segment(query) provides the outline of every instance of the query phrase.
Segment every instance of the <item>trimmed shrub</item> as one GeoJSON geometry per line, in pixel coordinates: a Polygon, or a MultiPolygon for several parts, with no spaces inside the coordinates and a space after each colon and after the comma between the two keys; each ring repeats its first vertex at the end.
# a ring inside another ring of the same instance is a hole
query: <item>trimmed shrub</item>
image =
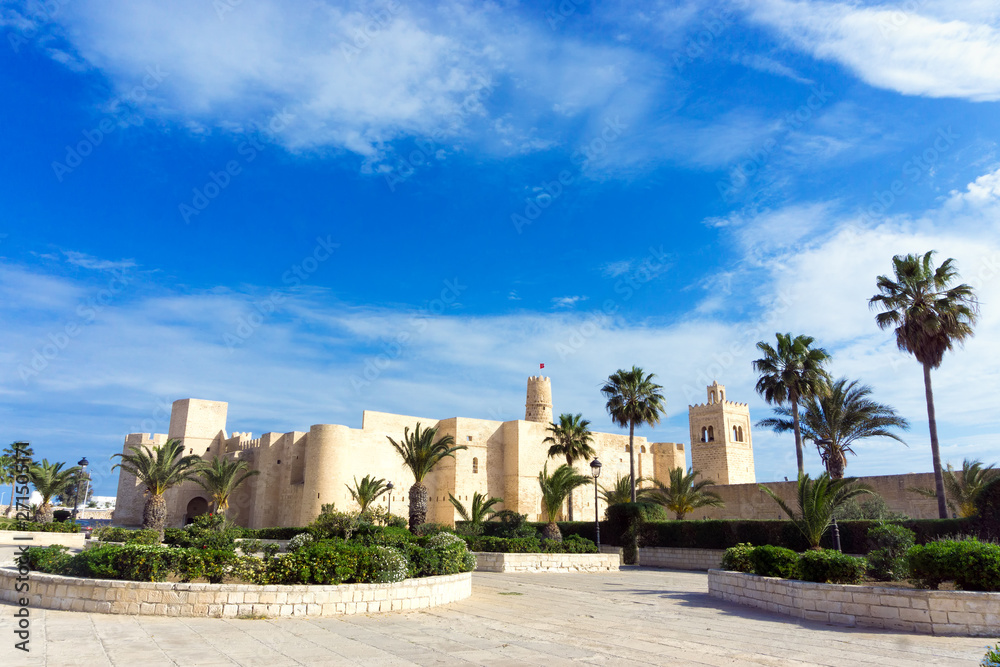
{"type": "Polygon", "coordinates": [[[431,536],[446,532],[451,532],[452,529],[449,526],[442,524],[430,522],[426,522],[417,526],[413,529],[412,534],[419,537],[431,536]]]}
{"type": "Polygon", "coordinates": [[[269,559],[266,563],[264,575],[265,584],[340,584],[352,579],[366,547],[358,545],[350,545],[340,540],[321,540],[307,545],[295,552],[269,559]]]}
{"type": "Polygon", "coordinates": [[[131,544],[156,545],[160,544],[159,534],[156,530],[148,529],[139,529],[141,530],[129,531],[127,538],[126,543],[131,544]]]}
{"type": "Polygon", "coordinates": [[[907,553],[907,564],[912,577],[922,586],[926,588],[937,589],[940,583],[953,579],[953,565],[956,559],[953,553],[960,543],[955,541],[940,541],[930,543],[926,545],[917,545],[909,549],[907,553]]]}
{"type": "Polygon", "coordinates": [[[491,537],[514,538],[537,538],[541,527],[546,524],[532,524],[527,521],[527,515],[517,513],[511,510],[502,510],[493,515],[492,519],[482,524],[484,536],[491,537]]]}
{"type": "Polygon", "coordinates": [[[315,541],[311,533],[305,532],[297,535],[290,539],[287,547],[287,551],[294,552],[315,541]]]}
{"type": "Polygon", "coordinates": [[[825,550],[809,550],[799,555],[796,571],[797,577],[805,581],[823,583],[852,584],[860,583],[864,578],[867,564],[864,558],[856,558],[837,551],[825,550]]]}
{"type": "Polygon", "coordinates": [[[70,560],[74,557],[67,552],[68,547],[60,545],[52,545],[47,547],[31,547],[18,559],[20,563],[35,571],[57,574],[63,574],[70,560]]]}
{"type": "Polygon", "coordinates": [[[906,553],[912,575],[916,579],[923,585],[932,588],[937,588],[941,582],[951,580],[962,590],[977,591],[1000,591],[1000,545],[994,543],[982,542],[976,539],[958,541],[941,541],[913,547],[906,553]]]}
{"type": "Polygon", "coordinates": [[[868,529],[868,553],[867,557],[869,574],[876,580],[885,581],[896,581],[904,579],[909,576],[906,554],[910,547],[914,546],[915,536],[913,531],[898,525],[881,523],[868,529]]]}
{"type": "Polygon", "coordinates": [[[468,550],[464,539],[456,535],[448,533],[441,533],[407,545],[407,558],[409,562],[409,576],[433,576],[453,574],[474,570],[476,561],[475,556],[468,550]]]}
{"type": "Polygon", "coordinates": [[[237,544],[237,549],[245,555],[247,556],[251,556],[263,550],[263,544],[260,539],[252,538],[240,540],[237,544]]]}
{"type": "Polygon", "coordinates": [[[53,521],[60,522],[64,522],[68,520],[72,515],[72,511],[63,509],[53,511],[53,521]]]}
{"type": "Polygon", "coordinates": [[[73,557],[66,565],[64,573],[70,576],[103,579],[121,579],[115,564],[115,559],[118,553],[118,547],[113,545],[102,545],[82,552],[73,557]]]}
{"type": "Polygon", "coordinates": [[[599,553],[599,550],[594,542],[578,535],[565,536],[562,541],[556,541],[548,540],[544,542],[543,551],[549,553],[578,553],[582,554],[595,553],[599,553]]]}
{"type": "Polygon", "coordinates": [[[645,540],[645,525],[652,521],[662,521],[666,519],[665,509],[658,504],[642,502],[614,504],[607,508],[606,514],[609,527],[609,543],[622,545],[622,559],[624,564],[633,564],[637,562],[637,550],[640,543],[644,546],[650,546],[645,540]]]}
{"type": "Polygon", "coordinates": [[[359,563],[355,578],[357,582],[378,583],[389,583],[402,581],[408,577],[408,562],[401,552],[391,547],[373,546],[368,549],[359,563]]]}
{"type": "Polygon", "coordinates": [[[354,533],[362,523],[358,512],[341,512],[334,509],[332,505],[324,505],[323,510],[314,522],[310,525],[309,530],[317,540],[325,540],[337,538],[349,541],[354,533]]]}
{"type": "Polygon", "coordinates": [[[228,574],[233,563],[237,558],[234,552],[224,550],[189,548],[176,551],[175,558],[174,571],[184,583],[203,578],[207,579],[209,583],[221,583],[228,574]]]}
{"type": "Polygon", "coordinates": [[[358,529],[353,538],[356,541],[369,546],[384,546],[400,549],[417,538],[404,527],[368,525],[364,525],[358,529]]]}
{"type": "Polygon", "coordinates": [[[798,554],[790,549],[768,545],[762,545],[753,549],[750,555],[750,559],[753,566],[753,573],[762,576],[788,578],[795,578],[798,559],[798,554]]]}
{"type": "Polygon", "coordinates": [[[470,551],[502,553],[535,553],[543,551],[540,541],[534,537],[509,538],[480,536],[470,536],[465,540],[470,551]]]}
{"type": "Polygon", "coordinates": [[[73,533],[79,533],[81,529],[80,525],[74,522],[61,522],[39,523],[31,521],[22,521],[15,519],[8,519],[0,522],[0,530],[32,532],[73,533]]]}
{"type": "Polygon", "coordinates": [[[271,528],[249,529],[242,529],[242,537],[249,538],[277,540],[289,540],[298,534],[311,531],[306,527],[269,527],[271,528]]]}
{"type": "Polygon", "coordinates": [[[97,529],[97,535],[92,534],[92,538],[96,537],[99,541],[106,542],[119,542],[123,543],[127,541],[132,531],[121,527],[112,526],[108,526],[103,528],[97,529]]]}
{"type": "Polygon", "coordinates": [[[751,559],[751,555],[756,547],[748,543],[740,543],[726,550],[721,560],[721,568],[725,570],[748,573],[753,572],[753,563],[751,559]]]}

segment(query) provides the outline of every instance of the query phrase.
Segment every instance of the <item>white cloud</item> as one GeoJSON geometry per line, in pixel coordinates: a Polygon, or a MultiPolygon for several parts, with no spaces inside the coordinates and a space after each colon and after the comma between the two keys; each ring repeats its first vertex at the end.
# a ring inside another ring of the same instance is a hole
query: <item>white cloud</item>
{"type": "Polygon", "coordinates": [[[68,263],[83,268],[94,270],[112,270],[116,269],[120,270],[137,267],[137,265],[133,259],[124,259],[115,261],[97,258],[81,252],[64,250],[63,253],[68,263]]]}
{"type": "Polygon", "coordinates": [[[994,101],[1000,99],[1000,35],[995,11],[957,13],[938,5],[934,8],[937,16],[920,14],[920,3],[910,12],[905,3],[865,7],[854,4],[797,0],[764,0],[749,5],[749,17],[775,29],[791,43],[819,58],[838,62],[849,68],[870,85],[910,95],[963,98],[978,101],[994,101]]]}
{"type": "Polygon", "coordinates": [[[586,301],[588,297],[584,296],[575,295],[571,296],[566,296],[553,298],[552,303],[554,308],[570,308],[583,301],[586,301]]]}
{"type": "Polygon", "coordinates": [[[736,61],[747,67],[763,72],[772,74],[790,79],[799,83],[811,85],[815,82],[800,75],[792,68],[772,58],[758,54],[743,54],[736,61]]]}

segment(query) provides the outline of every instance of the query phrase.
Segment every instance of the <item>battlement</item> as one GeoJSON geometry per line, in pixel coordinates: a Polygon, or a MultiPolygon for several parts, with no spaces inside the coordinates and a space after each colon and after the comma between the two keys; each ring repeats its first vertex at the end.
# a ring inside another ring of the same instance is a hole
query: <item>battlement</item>
{"type": "Polygon", "coordinates": [[[689,410],[694,410],[708,408],[714,408],[718,406],[738,408],[741,409],[748,408],[748,403],[733,402],[733,401],[724,400],[716,403],[706,403],[689,405],[689,410]]]}
{"type": "Polygon", "coordinates": [[[553,419],[553,409],[550,377],[540,376],[532,376],[528,378],[527,387],[525,420],[542,423],[551,423],[553,419]]]}

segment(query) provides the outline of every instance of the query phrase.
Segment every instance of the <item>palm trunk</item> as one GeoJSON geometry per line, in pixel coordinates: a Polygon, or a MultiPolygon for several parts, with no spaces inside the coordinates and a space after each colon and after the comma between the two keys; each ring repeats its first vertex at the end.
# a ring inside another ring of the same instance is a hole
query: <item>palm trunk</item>
{"type": "Polygon", "coordinates": [[[550,517],[550,520],[542,530],[542,535],[543,539],[558,541],[562,540],[561,532],[556,522],[550,517]]]}
{"type": "Polygon", "coordinates": [[[804,460],[803,451],[801,443],[801,435],[798,408],[798,397],[794,394],[791,398],[791,403],[793,422],[793,427],[796,451],[798,474],[800,476],[804,474],[804,460]]]}
{"type": "Polygon", "coordinates": [[[929,363],[923,363],[923,370],[926,401],[929,425],[936,496],[938,504],[939,518],[944,519],[948,517],[942,470],[940,460],[939,445],[931,379],[931,367],[929,363]]]}
{"type": "Polygon", "coordinates": [[[426,521],[428,501],[428,490],[422,483],[417,482],[409,489],[409,527],[411,531],[426,521]]]}
{"type": "Polygon", "coordinates": [[[828,471],[832,480],[843,479],[846,467],[846,457],[841,451],[831,451],[828,460],[828,471]]]}
{"type": "Polygon", "coordinates": [[[636,491],[635,463],[634,454],[634,422],[630,422],[629,443],[630,465],[631,502],[635,503],[637,498],[636,491]]]}
{"type": "Polygon", "coordinates": [[[36,510],[34,521],[43,524],[52,523],[53,519],[53,511],[51,503],[46,501],[36,510]]]}
{"type": "Polygon", "coordinates": [[[143,528],[159,531],[161,542],[167,517],[166,501],[163,494],[153,494],[151,493],[144,506],[143,515],[143,528]]]}
{"type": "MultiPolygon", "coordinates": [[[[573,522],[573,490],[571,489],[568,494],[567,507],[567,517],[568,521],[573,522]]],[[[573,463],[572,459],[567,456],[567,464],[572,467],[573,463]]]]}

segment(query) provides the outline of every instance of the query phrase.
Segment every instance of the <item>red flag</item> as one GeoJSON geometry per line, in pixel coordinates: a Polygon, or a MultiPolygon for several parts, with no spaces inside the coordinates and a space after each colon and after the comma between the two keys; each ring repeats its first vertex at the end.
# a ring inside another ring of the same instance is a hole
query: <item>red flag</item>
{"type": "Polygon", "coordinates": [[[544,363],[540,363],[540,369],[544,369],[545,365],[544,363]]]}

